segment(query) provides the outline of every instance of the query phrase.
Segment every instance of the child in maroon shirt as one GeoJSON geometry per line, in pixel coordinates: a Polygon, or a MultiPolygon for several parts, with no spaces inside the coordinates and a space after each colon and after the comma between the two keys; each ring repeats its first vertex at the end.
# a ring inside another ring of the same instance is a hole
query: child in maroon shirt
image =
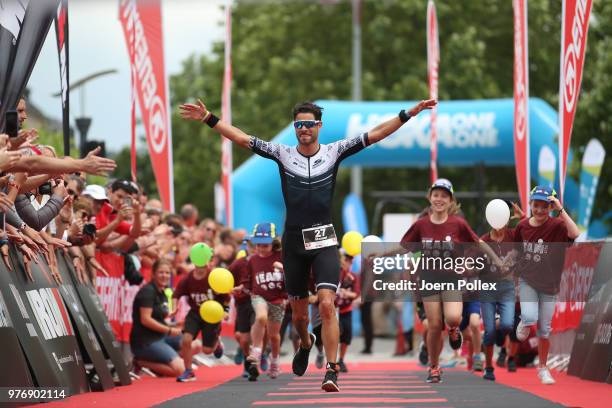
{"type": "Polygon", "coordinates": [[[519,341],[525,340],[529,334],[531,326],[538,324],[538,346],[539,362],[538,375],[542,384],[554,384],[555,382],[546,365],[550,343],[549,339],[551,324],[560,283],[565,247],[579,235],[579,229],[555,196],[554,190],[545,186],[537,186],[531,192],[530,199],[531,217],[520,222],[514,232],[514,240],[519,244],[519,260],[516,268],[519,275],[519,288],[521,308],[521,320],[516,330],[516,336],[519,341]],[[558,211],[559,215],[556,219],[550,216],[552,210],[558,211]]]}
{"type": "Polygon", "coordinates": [[[184,373],[177,378],[177,382],[195,381],[195,375],[191,369],[192,360],[191,345],[193,340],[202,332],[202,351],[206,354],[214,353],[216,358],[220,358],[223,354],[223,346],[219,338],[222,323],[211,324],[202,319],[199,312],[201,304],[208,300],[215,300],[223,305],[226,313],[224,318],[227,319],[228,315],[230,297],[226,294],[219,294],[213,291],[208,282],[208,277],[211,271],[217,264],[217,260],[214,256],[207,266],[196,268],[180,281],[173,294],[175,305],[181,297],[185,296],[190,307],[184,323],[182,343],[182,353],[186,369],[184,373]]]}
{"type": "Polygon", "coordinates": [[[338,362],[340,372],[349,372],[344,361],[348,347],[351,343],[352,339],[352,315],[353,301],[360,296],[360,280],[350,271],[353,260],[353,257],[348,255],[344,250],[341,250],[341,270],[339,290],[337,294],[335,303],[339,314],[340,338],[340,354],[338,362]]]}
{"type": "Polygon", "coordinates": [[[250,242],[255,245],[255,253],[248,260],[245,277],[242,282],[244,288],[250,292],[252,305],[255,312],[255,321],[251,328],[252,347],[248,360],[249,381],[256,381],[259,374],[258,364],[261,360],[263,342],[266,329],[271,348],[271,360],[268,374],[270,378],[276,378],[280,372],[279,360],[280,350],[280,328],[283,320],[287,296],[284,283],[284,276],[280,243],[276,238],[276,232],[275,225],[271,223],[262,223],[256,225],[250,242]]]}

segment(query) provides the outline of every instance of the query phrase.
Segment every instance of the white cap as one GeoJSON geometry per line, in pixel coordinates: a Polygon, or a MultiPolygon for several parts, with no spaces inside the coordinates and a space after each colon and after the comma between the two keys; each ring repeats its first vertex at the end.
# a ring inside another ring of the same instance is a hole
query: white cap
{"type": "Polygon", "coordinates": [[[103,186],[97,185],[92,185],[94,184],[90,185],[87,185],[82,194],[83,195],[87,195],[91,197],[96,200],[104,200],[109,201],[108,197],[107,196],[106,191],[103,186]]]}

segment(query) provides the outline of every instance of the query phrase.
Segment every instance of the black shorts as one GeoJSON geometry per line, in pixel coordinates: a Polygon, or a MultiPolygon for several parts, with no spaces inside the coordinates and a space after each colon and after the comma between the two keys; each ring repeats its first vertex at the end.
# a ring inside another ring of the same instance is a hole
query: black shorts
{"type": "Polygon", "coordinates": [[[236,313],[235,328],[235,332],[244,333],[249,333],[252,325],[254,323],[255,315],[254,310],[249,299],[245,302],[236,304],[236,313]]]}
{"type": "Polygon", "coordinates": [[[283,235],[282,243],[284,274],[285,276],[285,286],[290,299],[302,299],[307,297],[310,277],[310,273],[312,272],[315,284],[315,290],[324,289],[329,289],[335,292],[337,291],[340,277],[340,265],[339,260],[338,247],[334,246],[312,250],[305,250],[302,235],[300,230],[289,229],[283,235]]]}
{"type": "Polygon", "coordinates": [[[221,331],[221,323],[212,324],[205,322],[192,308],[188,313],[185,319],[183,333],[190,333],[193,337],[195,339],[200,331],[202,332],[202,344],[206,347],[214,347],[216,344],[221,331]]]}
{"type": "Polygon", "coordinates": [[[339,315],[340,338],[339,341],[344,344],[350,345],[352,340],[352,311],[348,311],[348,312],[340,314],[339,315]]]}

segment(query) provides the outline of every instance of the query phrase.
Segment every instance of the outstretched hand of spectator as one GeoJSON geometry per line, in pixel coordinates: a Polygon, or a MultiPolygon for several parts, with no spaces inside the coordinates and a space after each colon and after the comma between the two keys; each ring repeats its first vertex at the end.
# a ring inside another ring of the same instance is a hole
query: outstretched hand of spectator
{"type": "Polygon", "coordinates": [[[116,164],[114,160],[98,156],[101,150],[101,146],[97,146],[94,150],[90,151],[82,161],[83,165],[83,171],[89,174],[100,175],[105,175],[110,172],[111,172],[116,168],[116,164]]]}
{"type": "Polygon", "coordinates": [[[6,147],[0,148],[0,171],[5,171],[12,168],[18,162],[21,157],[21,152],[17,151],[8,151],[6,147]]]}
{"type": "Polygon", "coordinates": [[[9,258],[9,248],[8,244],[4,243],[0,248],[0,252],[4,261],[5,265],[9,271],[12,271],[12,267],[9,258]]]}

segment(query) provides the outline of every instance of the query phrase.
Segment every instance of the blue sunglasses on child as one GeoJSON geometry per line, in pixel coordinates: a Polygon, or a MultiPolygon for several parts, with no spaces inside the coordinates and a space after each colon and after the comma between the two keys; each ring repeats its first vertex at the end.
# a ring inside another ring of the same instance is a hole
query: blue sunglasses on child
{"type": "Polygon", "coordinates": [[[304,127],[308,129],[310,129],[316,126],[322,122],[318,120],[300,120],[298,121],[294,121],[294,127],[297,129],[301,129],[304,127]]]}

